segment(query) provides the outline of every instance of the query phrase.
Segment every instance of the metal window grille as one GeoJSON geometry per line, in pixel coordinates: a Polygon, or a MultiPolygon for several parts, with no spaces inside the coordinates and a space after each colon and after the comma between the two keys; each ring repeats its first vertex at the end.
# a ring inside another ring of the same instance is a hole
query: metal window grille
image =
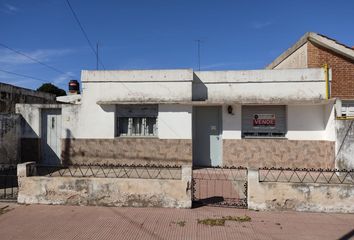
{"type": "Polygon", "coordinates": [[[119,136],[157,136],[157,117],[118,117],[118,122],[119,136]]]}
{"type": "Polygon", "coordinates": [[[154,104],[138,104],[134,105],[116,105],[117,129],[117,136],[126,136],[130,137],[141,136],[147,137],[148,136],[157,136],[157,129],[158,105],[154,104]]]}

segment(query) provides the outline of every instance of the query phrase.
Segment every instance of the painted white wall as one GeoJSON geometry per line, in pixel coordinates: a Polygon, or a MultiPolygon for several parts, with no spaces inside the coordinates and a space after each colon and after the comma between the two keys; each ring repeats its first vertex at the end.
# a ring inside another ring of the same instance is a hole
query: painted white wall
{"type": "Polygon", "coordinates": [[[192,105],[185,105],[159,104],[158,127],[158,137],[161,139],[192,139],[192,105]]]}
{"type": "Polygon", "coordinates": [[[192,100],[192,88],[193,72],[190,68],[184,70],[146,70],[124,71],[82,71],[83,98],[82,101],[85,102],[88,98],[93,99],[100,104],[105,103],[105,104],[127,102],[187,102],[192,100]]]}
{"type": "Polygon", "coordinates": [[[307,68],[307,51],[308,43],[306,43],[303,45],[285,59],[274,68],[275,69],[283,69],[302,68],[307,68]]]}
{"type": "Polygon", "coordinates": [[[329,140],[334,141],[334,127],[330,127],[334,124],[332,123],[333,111],[333,104],[329,104],[332,106],[322,105],[287,105],[287,127],[288,131],[286,137],[290,140],[329,140]],[[325,110],[328,108],[329,113],[325,110]]]}
{"type": "Polygon", "coordinates": [[[206,102],[217,103],[232,103],[257,104],[274,104],[314,102],[320,102],[325,99],[325,77],[323,69],[319,68],[312,68],[310,69],[291,69],[269,70],[230,71],[207,71],[195,72],[196,77],[201,81],[193,90],[200,96],[204,95],[207,96],[206,102]]]}
{"type": "Polygon", "coordinates": [[[227,109],[229,105],[223,105],[222,112],[222,123],[223,129],[222,138],[225,139],[241,139],[241,105],[231,105],[233,109],[233,114],[229,114],[227,109]]]}
{"type": "Polygon", "coordinates": [[[336,132],[335,127],[336,129],[335,116],[335,106],[334,102],[330,102],[329,104],[323,106],[324,108],[324,123],[325,127],[324,136],[324,140],[332,141],[336,141],[336,132]]]}

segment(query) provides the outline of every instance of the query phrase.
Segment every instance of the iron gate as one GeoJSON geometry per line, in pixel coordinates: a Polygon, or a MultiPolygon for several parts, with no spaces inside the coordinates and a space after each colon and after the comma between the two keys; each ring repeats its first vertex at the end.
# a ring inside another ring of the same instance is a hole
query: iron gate
{"type": "Polygon", "coordinates": [[[0,164],[0,200],[16,200],[17,198],[18,189],[17,172],[17,165],[0,164]]]}
{"type": "Polygon", "coordinates": [[[194,206],[208,205],[219,206],[225,206],[241,208],[247,208],[247,168],[241,167],[210,167],[206,168],[198,167],[193,167],[192,190],[192,198],[194,206]]]}

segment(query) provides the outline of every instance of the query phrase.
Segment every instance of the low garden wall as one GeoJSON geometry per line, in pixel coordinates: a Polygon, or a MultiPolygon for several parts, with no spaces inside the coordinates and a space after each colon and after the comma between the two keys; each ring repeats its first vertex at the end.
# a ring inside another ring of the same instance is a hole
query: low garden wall
{"type": "Polygon", "coordinates": [[[191,178],[191,166],[173,167],[169,168],[165,167],[132,167],[122,166],[118,167],[78,166],[73,166],[69,168],[46,169],[35,167],[34,163],[26,163],[18,165],[19,187],[18,202],[25,204],[58,204],[81,205],[115,206],[138,207],[158,207],[187,208],[191,208],[191,194],[190,190],[191,178]]]}
{"type": "Polygon", "coordinates": [[[255,210],[294,210],[299,211],[328,212],[354,213],[354,171],[316,170],[306,170],[262,169],[258,170],[248,170],[248,208],[255,210]]]}

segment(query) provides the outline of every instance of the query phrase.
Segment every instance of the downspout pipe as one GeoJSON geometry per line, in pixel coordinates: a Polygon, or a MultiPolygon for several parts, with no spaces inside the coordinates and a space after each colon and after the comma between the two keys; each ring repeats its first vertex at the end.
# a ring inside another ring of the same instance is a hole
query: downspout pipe
{"type": "Polygon", "coordinates": [[[330,92],[329,83],[329,71],[328,64],[324,64],[325,81],[326,87],[326,99],[329,99],[330,98],[330,94],[329,90],[330,92]]]}

